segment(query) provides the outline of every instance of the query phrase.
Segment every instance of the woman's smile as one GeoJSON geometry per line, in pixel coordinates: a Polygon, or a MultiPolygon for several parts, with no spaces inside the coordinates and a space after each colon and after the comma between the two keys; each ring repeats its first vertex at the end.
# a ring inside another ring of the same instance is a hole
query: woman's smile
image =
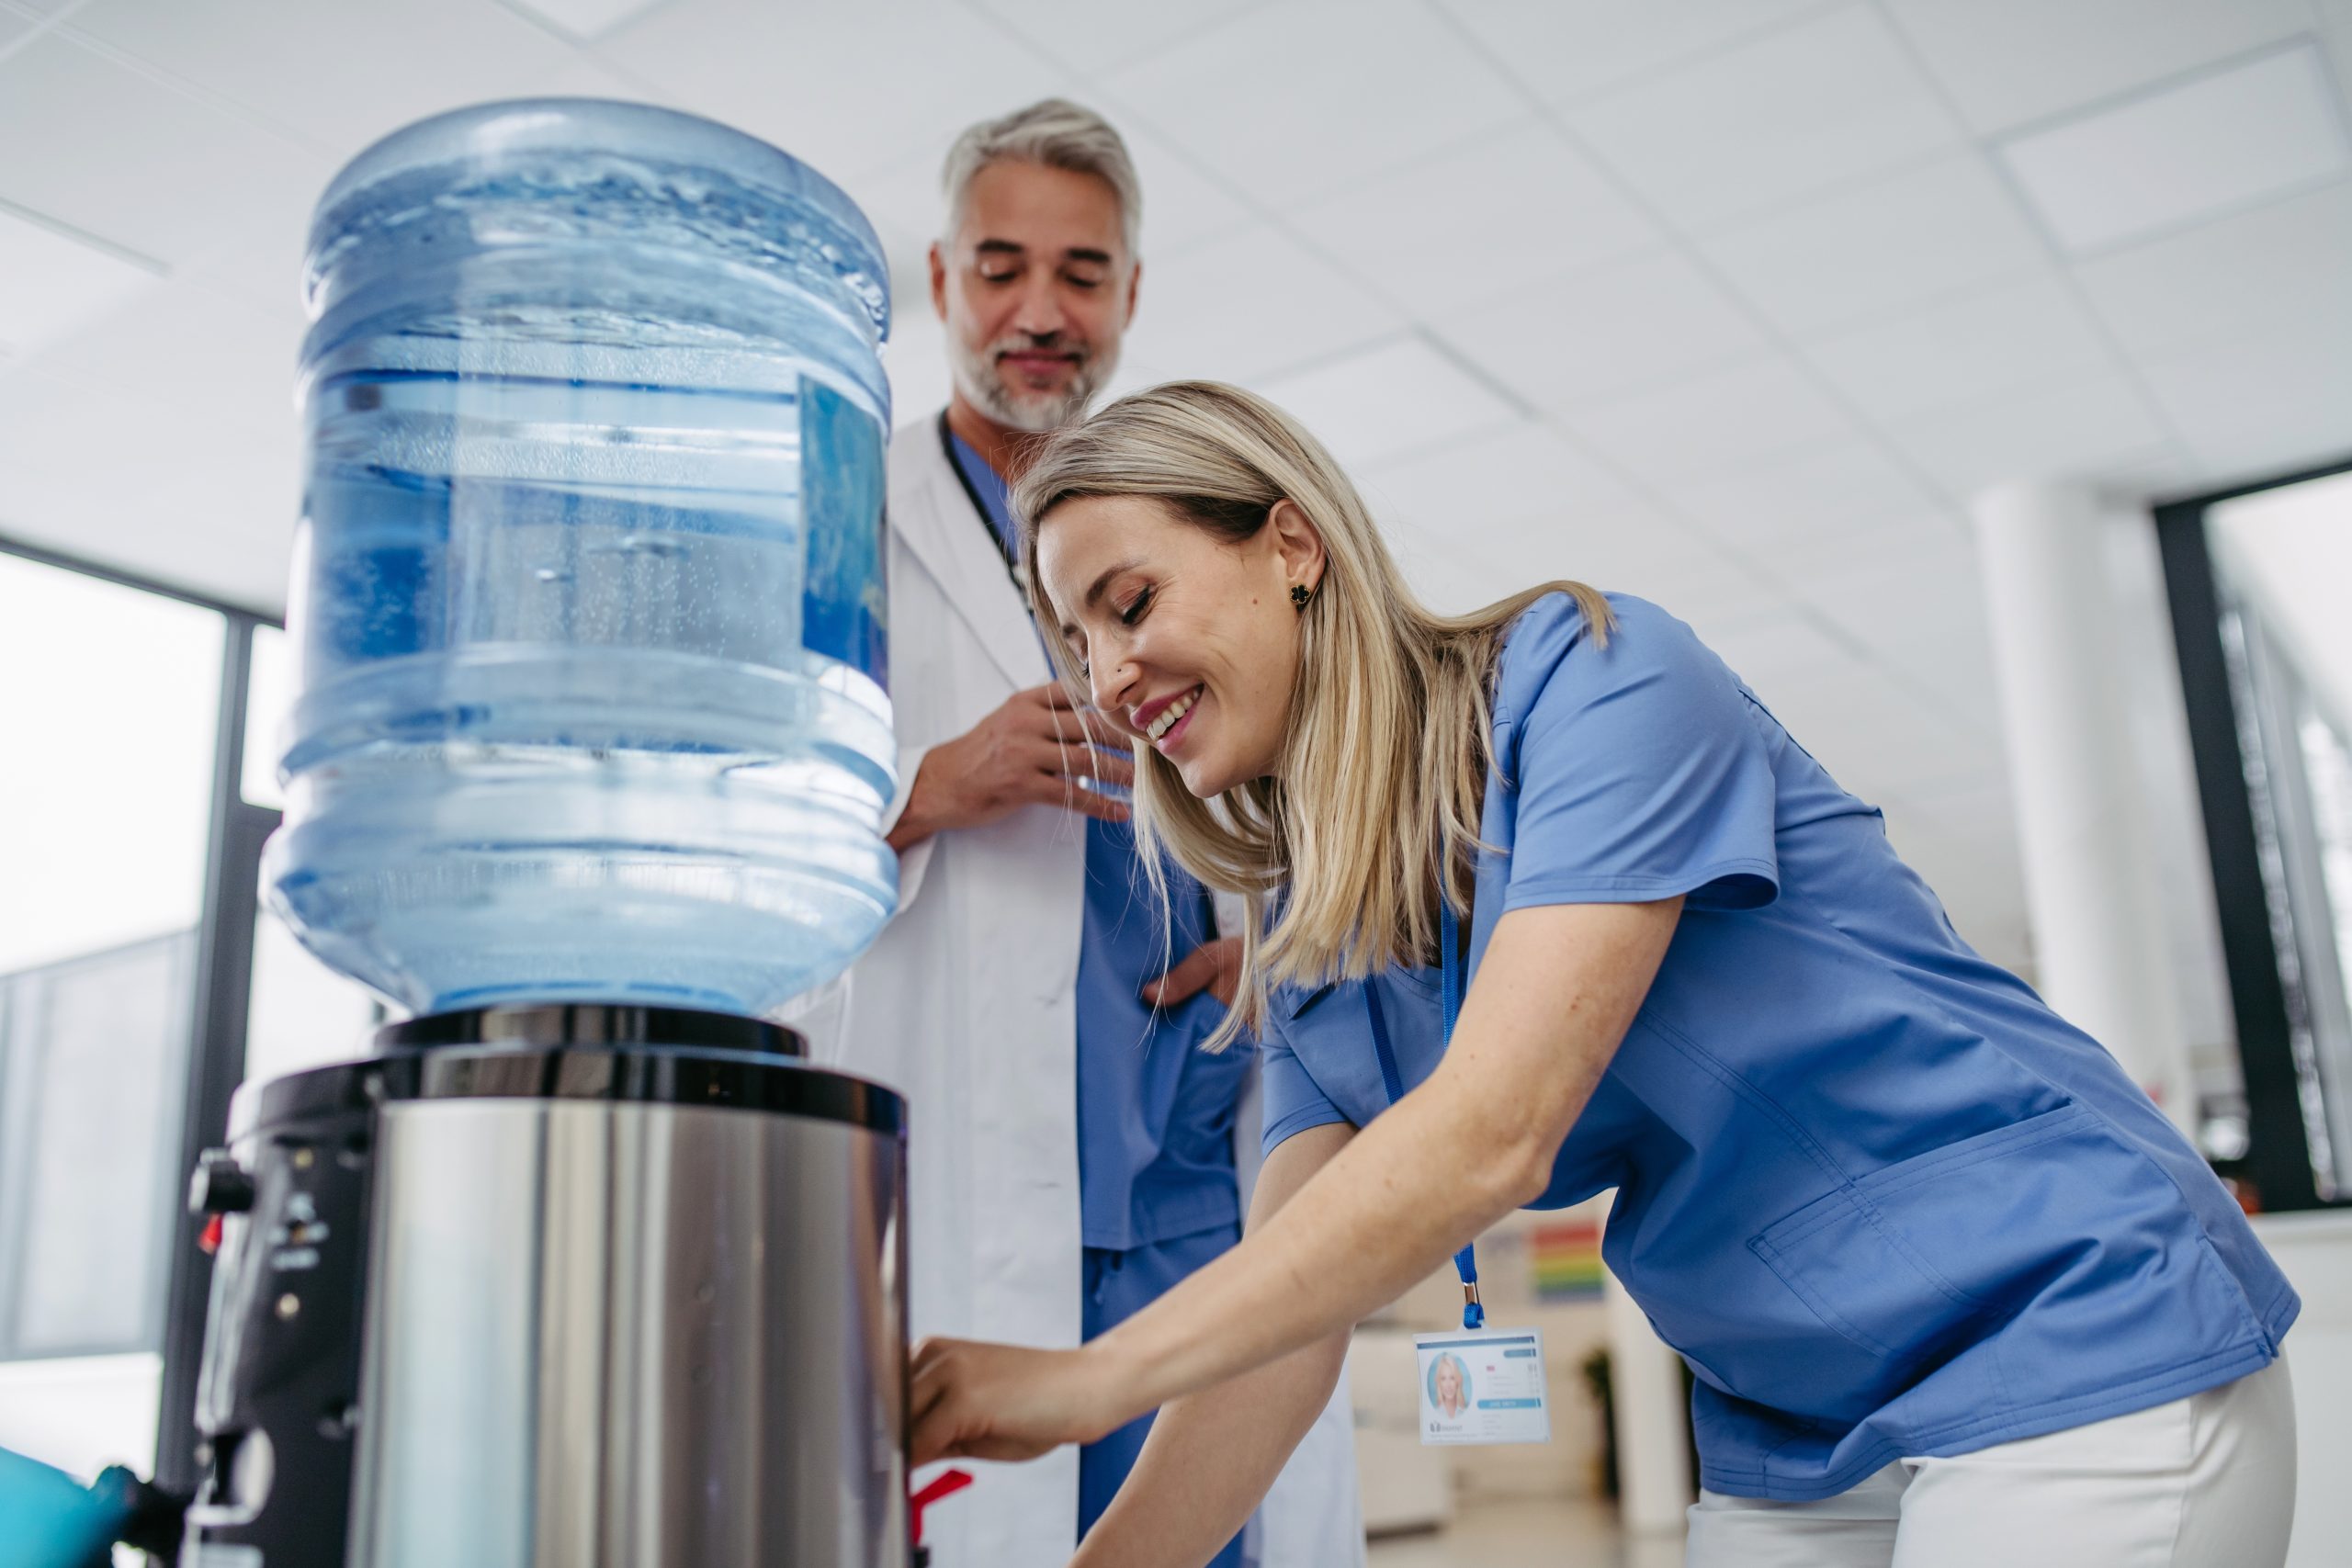
{"type": "Polygon", "coordinates": [[[1205,690],[1204,685],[1195,685],[1169,699],[1165,699],[1137,711],[1134,722],[1140,732],[1164,753],[1171,751],[1180,737],[1189,727],[1189,719],[1205,690]]]}

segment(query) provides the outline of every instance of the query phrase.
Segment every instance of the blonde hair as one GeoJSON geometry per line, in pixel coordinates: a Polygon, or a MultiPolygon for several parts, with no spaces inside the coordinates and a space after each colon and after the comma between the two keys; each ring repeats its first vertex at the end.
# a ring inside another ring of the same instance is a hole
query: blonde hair
{"type": "MultiPolygon", "coordinates": [[[[1392,964],[1434,962],[1442,900],[1468,912],[1491,743],[1489,690],[1503,638],[1526,607],[1553,592],[1572,595],[1600,638],[1614,622],[1603,597],[1580,582],[1547,582],[1464,616],[1437,615],[1411,593],[1361,497],[1327,449],[1280,409],[1238,387],[1192,380],[1134,393],[1044,440],[1013,490],[1024,560],[1033,559],[1038,528],[1057,505],[1080,497],[1148,497],[1228,543],[1253,537],[1280,500],[1295,502],[1322,538],[1326,569],[1303,613],[1300,658],[1278,771],[1204,800],[1190,795],[1173,764],[1149,747],[1136,747],[1135,825],[1144,863],[1165,897],[1164,853],[1208,886],[1245,897],[1240,994],[1210,1049],[1263,1025],[1272,987],[1363,976],[1392,964]]],[[[1084,694],[1074,653],[1058,631],[1062,620],[1031,570],[1028,593],[1063,678],[1084,694]]]]}

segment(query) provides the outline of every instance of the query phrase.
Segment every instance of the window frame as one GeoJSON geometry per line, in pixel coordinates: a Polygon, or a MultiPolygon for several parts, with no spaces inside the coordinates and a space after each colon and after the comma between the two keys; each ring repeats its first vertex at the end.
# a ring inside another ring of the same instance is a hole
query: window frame
{"type": "Polygon", "coordinates": [[[2248,716],[2241,712],[2222,635],[2222,594],[2209,540],[2208,517],[2214,506],[2249,496],[2352,471],[2352,457],[2158,504],[2152,507],[2181,681],[2245,1090],[2249,1141],[2245,1168],[2267,1213],[2352,1207],[2352,1196],[2330,1200],[2319,1191],[2301,1102],[2293,1027],[2261,861],[2259,833],[2240,735],[2248,716]]]}

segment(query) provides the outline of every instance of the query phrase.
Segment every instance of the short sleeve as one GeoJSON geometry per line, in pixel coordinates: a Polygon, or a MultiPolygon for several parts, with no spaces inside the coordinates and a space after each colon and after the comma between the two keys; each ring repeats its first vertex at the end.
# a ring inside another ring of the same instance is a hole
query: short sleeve
{"type": "Polygon", "coordinates": [[[1260,1046],[1261,1084],[1263,1100],[1263,1127],[1261,1154],[1271,1154],[1283,1141],[1314,1127],[1349,1122],[1348,1118],[1324,1093],[1290,1047],[1270,1039],[1260,1046]]]}
{"type": "Polygon", "coordinates": [[[1619,618],[1604,644],[1591,636],[1573,601],[1560,597],[1532,607],[1508,645],[1497,705],[1498,757],[1516,790],[1504,908],[1576,903],[1645,902],[1683,895],[1693,908],[1746,909],[1770,903],[1779,891],[1774,837],[1776,786],[1765,730],[1737,679],[1681,622],[1640,599],[1611,598],[1619,618]]]}

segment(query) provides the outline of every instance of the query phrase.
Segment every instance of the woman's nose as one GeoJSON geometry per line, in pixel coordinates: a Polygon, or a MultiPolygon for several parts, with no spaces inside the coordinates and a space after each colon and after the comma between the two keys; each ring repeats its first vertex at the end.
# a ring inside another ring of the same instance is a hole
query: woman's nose
{"type": "Polygon", "coordinates": [[[1092,705],[1099,710],[1106,713],[1116,712],[1125,707],[1136,685],[1137,671],[1131,662],[1121,660],[1105,668],[1099,666],[1092,672],[1091,682],[1092,705]]]}

